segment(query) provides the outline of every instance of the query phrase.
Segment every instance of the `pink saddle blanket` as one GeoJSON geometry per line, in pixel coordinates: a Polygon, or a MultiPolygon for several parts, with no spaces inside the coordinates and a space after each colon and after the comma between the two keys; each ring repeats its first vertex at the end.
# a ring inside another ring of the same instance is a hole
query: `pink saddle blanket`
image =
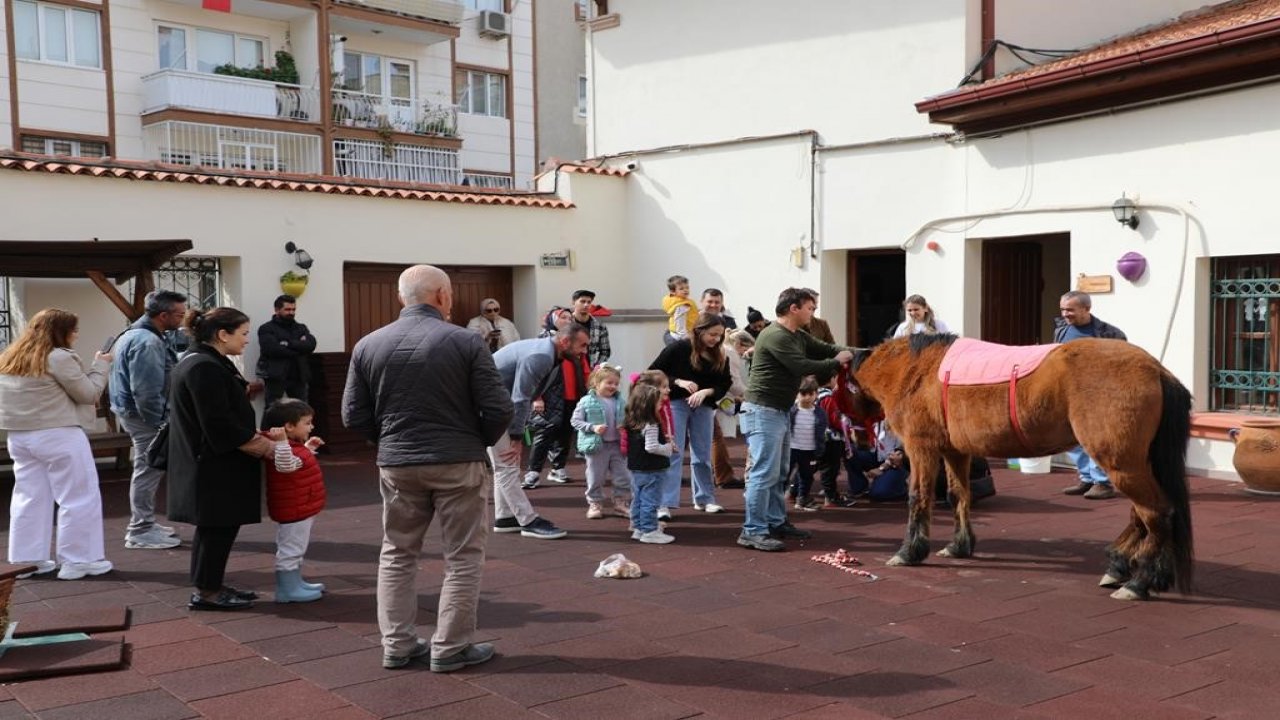
{"type": "Polygon", "coordinates": [[[947,351],[938,369],[938,380],[953,386],[964,385],[985,385],[1009,382],[1011,378],[1022,378],[1034,371],[1048,354],[1061,346],[1055,344],[1027,346],[1007,346],[966,338],[958,338],[947,351]]]}

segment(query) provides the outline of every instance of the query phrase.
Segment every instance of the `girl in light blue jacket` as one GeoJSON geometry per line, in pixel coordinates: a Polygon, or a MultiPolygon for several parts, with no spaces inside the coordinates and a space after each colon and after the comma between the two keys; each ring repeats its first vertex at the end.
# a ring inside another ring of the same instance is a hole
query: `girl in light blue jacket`
{"type": "Polygon", "coordinates": [[[631,490],[631,476],[627,466],[626,453],[621,446],[623,418],[625,407],[619,394],[620,370],[614,366],[600,365],[591,374],[588,380],[590,391],[576,406],[571,418],[571,424],[578,432],[578,449],[586,457],[586,497],[588,504],[587,519],[604,518],[606,505],[611,505],[612,515],[630,518],[631,490]],[[611,498],[606,496],[605,484],[611,484],[611,498]]]}

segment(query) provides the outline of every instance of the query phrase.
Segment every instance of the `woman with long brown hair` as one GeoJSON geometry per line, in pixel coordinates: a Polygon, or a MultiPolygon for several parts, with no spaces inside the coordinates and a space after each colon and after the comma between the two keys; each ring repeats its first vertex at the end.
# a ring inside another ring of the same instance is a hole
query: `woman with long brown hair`
{"type": "Polygon", "coordinates": [[[671,508],[678,508],[686,438],[690,446],[693,503],[694,509],[716,514],[724,509],[717,503],[711,469],[713,428],[717,403],[725,396],[733,382],[729,362],[723,347],[725,326],[720,315],[708,314],[700,316],[689,337],[666,346],[649,368],[665,372],[671,383],[670,399],[674,423],[675,452],[672,456],[669,474],[662,486],[662,504],[659,509],[659,519],[669,519],[671,508]]]}
{"type": "Polygon", "coordinates": [[[60,565],[59,579],[75,579],[110,572],[112,565],[104,556],[102,507],[97,470],[85,430],[95,419],[94,407],[106,384],[111,355],[99,351],[87,372],[79,356],[71,349],[79,333],[77,315],[51,307],[36,314],[23,332],[0,356],[0,428],[8,431],[7,447],[14,464],[15,482],[11,501],[8,558],[10,563],[36,565],[35,574],[49,573],[60,565]],[[55,502],[57,509],[56,559],[50,558],[55,502]]]}

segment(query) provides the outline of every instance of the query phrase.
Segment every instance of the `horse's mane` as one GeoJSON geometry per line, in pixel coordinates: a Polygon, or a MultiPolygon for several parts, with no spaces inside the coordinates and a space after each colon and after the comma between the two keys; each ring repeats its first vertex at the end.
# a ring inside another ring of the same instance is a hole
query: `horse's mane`
{"type": "Polygon", "coordinates": [[[917,333],[909,336],[908,345],[912,355],[918,355],[924,350],[934,345],[940,345],[947,347],[954,343],[958,336],[951,333],[939,333],[935,334],[917,333]]]}

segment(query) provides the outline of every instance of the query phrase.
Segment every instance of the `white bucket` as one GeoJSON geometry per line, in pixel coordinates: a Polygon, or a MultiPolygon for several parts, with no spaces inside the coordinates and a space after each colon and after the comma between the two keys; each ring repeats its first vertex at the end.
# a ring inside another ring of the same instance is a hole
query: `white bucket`
{"type": "Polygon", "coordinates": [[[1019,468],[1022,473],[1031,474],[1047,474],[1051,472],[1051,456],[1044,456],[1046,457],[1024,458],[1019,459],[1019,468]]]}

